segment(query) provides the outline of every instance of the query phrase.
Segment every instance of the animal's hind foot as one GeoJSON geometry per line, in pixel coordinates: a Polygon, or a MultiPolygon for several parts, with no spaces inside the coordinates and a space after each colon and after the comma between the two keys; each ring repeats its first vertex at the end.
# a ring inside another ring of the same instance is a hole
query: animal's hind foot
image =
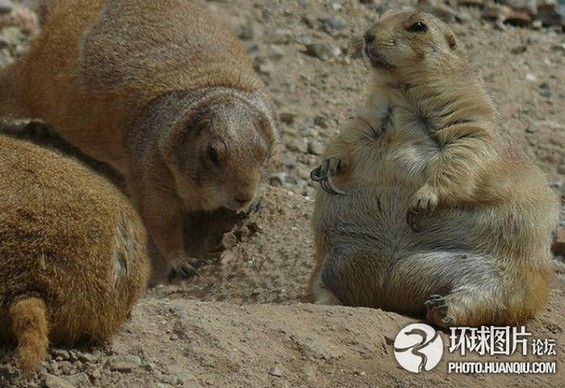
{"type": "Polygon", "coordinates": [[[454,322],[453,317],[448,314],[449,308],[445,298],[442,296],[437,294],[433,294],[424,304],[427,309],[427,313],[426,317],[428,321],[432,323],[442,327],[446,327],[451,326],[454,322]]]}

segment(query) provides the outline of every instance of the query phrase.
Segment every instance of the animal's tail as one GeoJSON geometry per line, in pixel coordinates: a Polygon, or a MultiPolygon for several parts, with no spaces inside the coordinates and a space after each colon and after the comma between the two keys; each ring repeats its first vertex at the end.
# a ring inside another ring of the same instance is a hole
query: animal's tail
{"type": "Polygon", "coordinates": [[[28,373],[38,368],[40,361],[46,357],[48,346],[48,324],[46,314],[46,306],[42,299],[34,297],[29,297],[18,301],[12,304],[9,311],[9,315],[12,321],[12,329],[17,340],[17,356],[19,367],[23,373],[28,373]]]}

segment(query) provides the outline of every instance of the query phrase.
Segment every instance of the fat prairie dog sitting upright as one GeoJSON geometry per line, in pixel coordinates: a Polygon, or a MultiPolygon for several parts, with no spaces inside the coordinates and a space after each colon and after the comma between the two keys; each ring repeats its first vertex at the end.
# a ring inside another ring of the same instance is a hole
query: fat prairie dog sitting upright
{"type": "Polygon", "coordinates": [[[245,209],[251,203],[268,168],[279,136],[278,124],[265,88],[254,71],[245,49],[229,29],[184,0],[72,0],[44,1],[42,5],[42,32],[23,59],[0,73],[0,116],[41,119],[55,126],[64,138],[90,156],[108,163],[125,176],[129,193],[139,209],[154,242],[170,266],[185,273],[191,273],[196,259],[188,256],[184,248],[182,225],[184,213],[213,210],[222,207],[236,210],[245,209]]]}
{"type": "Polygon", "coordinates": [[[35,145],[0,135],[0,343],[17,343],[17,354],[20,367],[25,373],[36,368],[40,360],[46,356],[48,344],[72,345],[78,342],[97,344],[107,341],[120,327],[134,304],[145,290],[150,268],[146,252],[146,234],[139,216],[126,197],[117,190],[112,184],[77,162],[35,145]]]}
{"type": "Polygon", "coordinates": [[[421,12],[393,11],[384,14],[365,36],[365,51],[375,72],[370,97],[350,127],[345,129],[328,144],[322,166],[312,173],[327,191],[317,191],[313,220],[316,266],[311,278],[310,290],[314,299],[321,303],[376,307],[416,316],[426,315],[429,322],[440,326],[496,324],[516,324],[530,317],[545,304],[552,275],[550,248],[552,229],[557,225],[558,203],[543,174],[500,127],[492,104],[479,82],[474,78],[465,53],[448,27],[436,18],[421,12]]]}

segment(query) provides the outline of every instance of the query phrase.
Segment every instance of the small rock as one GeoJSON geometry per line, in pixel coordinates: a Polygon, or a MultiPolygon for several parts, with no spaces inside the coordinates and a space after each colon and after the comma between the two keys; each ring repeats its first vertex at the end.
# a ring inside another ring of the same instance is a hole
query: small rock
{"type": "Polygon", "coordinates": [[[542,21],[537,19],[532,22],[532,28],[535,29],[541,29],[543,25],[542,21]]]}
{"type": "Polygon", "coordinates": [[[238,240],[234,232],[228,232],[223,235],[221,244],[223,249],[227,249],[226,250],[231,248],[237,244],[238,240]]]}
{"type": "Polygon", "coordinates": [[[534,75],[530,73],[528,73],[525,78],[527,82],[528,81],[533,82],[537,81],[537,77],[534,75]]]}
{"type": "Polygon", "coordinates": [[[257,32],[257,28],[252,25],[242,25],[244,26],[240,26],[237,32],[238,37],[243,40],[253,40],[258,35],[257,32]]]}
{"type": "Polygon", "coordinates": [[[316,20],[314,17],[308,16],[304,16],[303,15],[302,20],[306,26],[307,26],[310,28],[315,28],[316,24],[316,20]]]}
{"type": "Polygon", "coordinates": [[[47,388],[74,388],[74,386],[70,383],[64,379],[53,375],[47,374],[45,377],[45,384],[47,388]]]}
{"type": "Polygon", "coordinates": [[[90,384],[90,380],[86,373],[82,372],[77,374],[71,375],[66,377],[66,380],[74,386],[76,387],[81,386],[89,386],[90,384]]]}
{"type": "Polygon", "coordinates": [[[70,375],[76,373],[76,370],[71,362],[67,361],[59,361],[58,364],[60,370],[63,375],[70,375]]]}
{"type": "Polygon", "coordinates": [[[315,57],[324,61],[326,61],[332,58],[339,56],[341,52],[339,48],[322,43],[312,43],[306,45],[306,54],[310,56],[315,57]]]}
{"type": "Polygon", "coordinates": [[[279,114],[279,120],[284,123],[289,125],[293,123],[296,116],[296,114],[289,112],[282,112],[280,113],[279,114]]]}
{"type": "Polygon", "coordinates": [[[521,54],[527,51],[527,45],[521,45],[516,47],[515,47],[511,49],[511,53],[516,55],[517,54],[521,54]]]}
{"type": "Polygon", "coordinates": [[[62,361],[63,360],[68,360],[70,359],[70,355],[68,351],[64,349],[59,349],[55,348],[51,350],[51,353],[53,357],[60,357],[62,361]]]}
{"type": "Polygon", "coordinates": [[[308,147],[307,143],[303,140],[298,138],[292,138],[288,140],[287,140],[286,144],[289,150],[292,151],[296,152],[305,153],[308,151],[308,147]]]}
{"type": "Polygon", "coordinates": [[[122,356],[115,356],[110,359],[108,363],[110,370],[115,371],[124,372],[128,372],[140,366],[141,364],[141,360],[139,356],[133,355],[124,355],[122,356]]]}
{"type": "Polygon", "coordinates": [[[318,115],[314,118],[314,124],[322,128],[327,129],[328,127],[327,121],[326,117],[318,115]]]}
{"type": "Polygon", "coordinates": [[[559,10],[559,6],[563,7],[561,4],[559,5],[555,2],[547,2],[547,1],[543,4],[539,4],[537,8],[537,13],[536,17],[542,22],[542,25],[549,26],[562,26],[565,21],[565,10],[559,10]]]}
{"type": "Polygon", "coordinates": [[[296,158],[290,156],[284,155],[283,155],[281,159],[281,161],[284,166],[288,168],[294,168],[296,165],[296,158]]]}
{"type": "Polygon", "coordinates": [[[9,0],[0,0],[0,14],[7,13],[11,12],[15,7],[15,5],[9,0]]]}
{"type": "Polygon", "coordinates": [[[143,364],[143,369],[145,369],[147,371],[151,371],[155,370],[155,365],[151,363],[149,363],[144,365],[143,364]]]}
{"type": "Polygon", "coordinates": [[[94,369],[90,374],[91,378],[94,380],[100,380],[102,376],[102,374],[100,370],[98,369],[94,369]]]}
{"type": "Polygon", "coordinates": [[[286,52],[283,47],[279,46],[281,45],[275,45],[273,44],[268,46],[267,51],[268,49],[268,57],[273,60],[277,61],[285,57],[286,53],[286,52]]]}
{"type": "Polygon", "coordinates": [[[286,180],[286,174],[284,173],[275,173],[277,174],[273,174],[269,177],[268,181],[270,185],[275,187],[279,187],[283,186],[286,180]]]}
{"type": "Polygon", "coordinates": [[[269,35],[267,40],[271,43],[276,44],[287,44],[291,41],[292,37],[292,32],[289,30],[277,28],[272,31],[269,35]]]}
{"type": "Polygon", "coordinates": [[[543,82],[543,83],[539,85],[540,89],[540,95],[544,97],[549,98],[552,96],[550,85],[546,82],[543,82]]]}
{"type": "Polygon", "coordinates": [[[78,353],[77,356],[79,360],[86,363],[86,362],[95,363],[98,359],[99,358],[90,353],[78,353]]]}
{"type": "Polygon", "coordinates": [[[323,30],[330,35],[335,36],[342,32],[344,30],[345,24],[342,18],[338,17],[331,16],[329,17],[325,17],[320,19],[323,30]]]}
{"type": "Polygon", "coordinates": [[[316,141],[312,141],[308,143],[308,153],[314,155],[320,155],[323,153],[324,149],[323,145],[320,142],[316,141]]]}
{"type": "Polygon", "coordinates": [[[282,373],[280,369],[277,367],[273,367],[267,372],[271,375],[277,377],[282,377],[282,373]]]}

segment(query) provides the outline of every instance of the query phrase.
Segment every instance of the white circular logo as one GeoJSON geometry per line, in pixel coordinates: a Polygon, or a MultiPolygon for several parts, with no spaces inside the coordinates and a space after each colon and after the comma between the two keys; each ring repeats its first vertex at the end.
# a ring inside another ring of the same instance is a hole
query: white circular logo
{"type": "Polygon", "coordinates": [[[430,326],[422,323],[414,323],[405,327],[397,334],[394,344],[394,352],[397,362],[405,369],[414,373],[420,373],[433,369],[440,362],[443,352],[443,343],[439,333],[430,326]]]}

